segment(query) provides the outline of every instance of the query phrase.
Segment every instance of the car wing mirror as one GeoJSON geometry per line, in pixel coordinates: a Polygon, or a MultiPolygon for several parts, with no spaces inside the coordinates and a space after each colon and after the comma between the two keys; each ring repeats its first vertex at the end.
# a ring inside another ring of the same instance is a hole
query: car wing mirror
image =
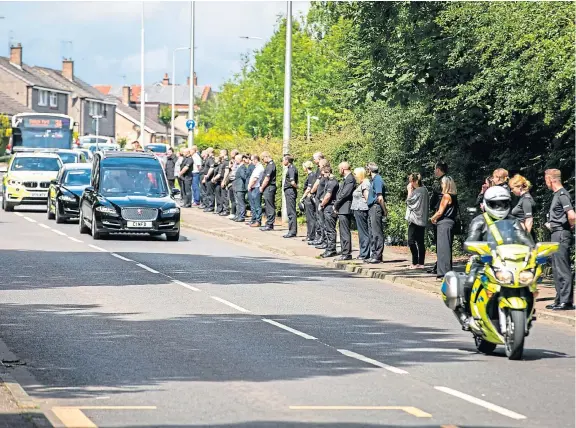
{"type": "Polygon", "coordinates": [[[57,179],[52,179],[50,182],[50,183],[55,185],[59,183],[58,182],[57,179]]]}

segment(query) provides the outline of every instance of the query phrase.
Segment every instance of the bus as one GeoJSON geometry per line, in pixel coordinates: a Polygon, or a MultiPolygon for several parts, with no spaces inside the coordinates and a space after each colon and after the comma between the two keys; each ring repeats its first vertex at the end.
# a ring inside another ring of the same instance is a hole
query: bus
{"type": "Polygon", "coordinates": [[[26,151],[32,151],[38,149],[72,149],[74,120],[71,116],[60,114],[38,113],[20,113],[12,116],[12,135],[7,149],[11,152],[26,151]]]}

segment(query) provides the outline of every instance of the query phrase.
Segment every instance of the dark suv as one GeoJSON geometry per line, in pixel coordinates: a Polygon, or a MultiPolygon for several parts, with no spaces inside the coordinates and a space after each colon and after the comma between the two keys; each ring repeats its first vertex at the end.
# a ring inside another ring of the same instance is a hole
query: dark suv
{"type": "Polygon", "coordinates": [[[180,192],[176,189],[169,189],[166,177],[160,162],[152,153],[138,152],[113,152],[98,152],[94,155],[91,181],[91,185],[85,189],[80,201],[79,227],[81,233],[91,232],[93,239],[98,239],[110,233],[148,233],[152,235],[165,234],[168,241],[178,241],[180,233],[180,210],[173,197],[180,192]]]}

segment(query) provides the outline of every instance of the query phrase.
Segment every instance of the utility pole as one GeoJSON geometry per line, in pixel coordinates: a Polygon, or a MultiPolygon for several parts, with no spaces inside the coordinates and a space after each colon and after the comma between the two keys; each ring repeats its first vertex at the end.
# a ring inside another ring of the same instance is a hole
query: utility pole
{"type": "Polygon", "coordinates": [[[171,147],[175,147],[175,105],[175,91],[176,79],[175,75],[176,69],[176,52],[180,50],[185,50],[190,48],[185,47],[182,47],[174,49],[173,54],[172,73],[171,108],[171,144],[170,142],[171,147]]]}
{"type": "MultiPolygon", "coordinates": [[[[283,136],[283,155],[288,154],[290,149],[291,127],[291,71],[292,49],[292,1],[287,1],[286,33],[285,64],[284,98],[283,136]]],[[[286,225],[287,219],[287,214],[285,194],[283,188],[282,193],[282,223],[286,225]]],[[[283,179],[285,179],[287,172],[287,168],[283,167],[283,179]]]]}
{"type": "Polygon", "coordinates": [[[145,89],[144,82],[145,51],[145,40],[144,17],[144,1],[142,1],[141,16],[141,81],[140,104],[140,144],[142,148],[144,148],[145,138],[145,89]]]}
{"type": "MultiPolygon", "coordinates": [[[[190,5],[191,11],[190,38],[190,74],[189,97],[189,112],[188,117],[190,121],[194,119],[194,63],[194,30],[195,18],[195,2],[191,1],[190,5]]],[[[191,148],[194,143],[194,129],[190,129],[188,136],[188,147],[191,148]]]]}

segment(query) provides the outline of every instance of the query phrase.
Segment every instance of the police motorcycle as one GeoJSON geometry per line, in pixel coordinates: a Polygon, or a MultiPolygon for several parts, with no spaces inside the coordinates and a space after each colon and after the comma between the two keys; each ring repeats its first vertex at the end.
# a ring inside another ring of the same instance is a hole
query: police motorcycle
{"type": "MultiPolygon", "coordinates": [[[[558,250],[559,243],[544,242],[534,245],[517,221],[508,217],[510,197],[508,193],[508,211],[501,215],[501,220],[494,221],[487,212],[477,217],[474,221],[484,221],[483,226],[487,229],[486,240],[468,240],[463,244],[466,251],[473,254],[468,263],[464,273],[450,272],[446,274],[441,286],[443,301],[455,314],[463,329],[472,333],[478,351],[490,355],[498,345],[504,345],[506,356],[511,360],[522,359],[525,338],[528,334],[536,317],[534,306],[538,292],[537,284],[543,273],[543,267],[547,262],[549,257],[558,250]]],[[[502,192],[498,189],[494,192],[487,192],[492,194],[502,192]]]]}

